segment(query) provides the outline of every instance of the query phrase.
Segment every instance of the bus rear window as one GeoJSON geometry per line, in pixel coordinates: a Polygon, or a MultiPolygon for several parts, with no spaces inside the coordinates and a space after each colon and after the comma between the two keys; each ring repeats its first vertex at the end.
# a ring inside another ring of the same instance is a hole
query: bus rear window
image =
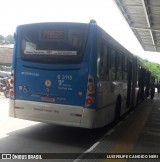
{"type": "Polygon", "coordinates": [[[52,24],[52,27],[45,28],[40,27],[34,28],[26,28],[21,30],[21,47],[22,59],[26,59],[32,61],[38,61],[61,62],[78,62],[82,60],[87,37],[88,28],[87,25],[81,24],[77,25],[72,26],[72,25],[65,27],[61,26],[55,27],[52,24]]]}

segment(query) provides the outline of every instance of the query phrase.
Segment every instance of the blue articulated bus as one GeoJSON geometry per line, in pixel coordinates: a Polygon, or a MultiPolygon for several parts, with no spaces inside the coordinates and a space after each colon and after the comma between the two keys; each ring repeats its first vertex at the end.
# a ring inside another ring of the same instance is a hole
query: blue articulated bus
{"type": "Polygon", "coordinates": [[[115,120],[135,106],[141,99],[139,93],[142,86],[143,90],[146,86],[144,84],[149,82],[143,81],[143,86],[137,83],[143,75],[137,71],[145,68],[137,62],[137,58],[117,42],[92,20],[89,24],[85,23],[62,23],[58,22],[50,23],[41,23],[22,25],[17,27],[15,35],[15,41],[12,65],[10,97],[9,113],[12,117],[36,121],[83,128],[95,128],[102,127],[115,120]]]}

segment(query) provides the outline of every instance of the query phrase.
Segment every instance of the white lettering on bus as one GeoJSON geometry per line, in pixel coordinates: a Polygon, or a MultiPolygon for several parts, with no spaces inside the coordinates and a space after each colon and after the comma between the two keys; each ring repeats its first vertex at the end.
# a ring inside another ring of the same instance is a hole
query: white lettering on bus
{"type": "Polygon", "coordinates": [[[36,76],[40,76],[40,74],[38,73],[26,72],[21,72],[22,76],[23,75],[36,76]]]}
{"type": "Polygon", "coordinates": [[[59,86],[62,86],[62,83],[65,81],[63,80],[58,80],[59,84],[59,86]]]}
{"type": "Polygon", "coordinates": [[[63,80],[72,80],[73,79],[72,75],[57,75],[57,79],[60,80],[60,79],[63,80]]]}

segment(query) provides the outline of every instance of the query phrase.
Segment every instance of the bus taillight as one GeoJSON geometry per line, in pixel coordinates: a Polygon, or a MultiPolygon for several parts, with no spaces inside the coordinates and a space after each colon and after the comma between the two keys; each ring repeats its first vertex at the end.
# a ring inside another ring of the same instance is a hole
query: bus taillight
{"type": "Polygon", "coordinates": [[[88,85],[88,91],[93,91],[94,90],[94,86],[92,85],[88,85]]]}
{"type": "Polygon", "coordinates": [[[94,101],[95,95],[94,80],[94,78],[90,75],[89,74],[88,79],[87,91],[86,96],[85,107],[88,107],[92,105],[94,101]]]}
{"type": "Polygon", "coordinates": [[[93,104],[92,103],[92,99],[88,98],[86,100],[86,104],[89,105],[93,104]]]}
{"type": "Polygon", "coordinates": [[[14,73],[13,69],[11,73],[10,86],[10,98],[12,98],[13,100],[14,96],[14,73]]]}
{"type": "Polygon", "coordinates": [[[89,97],[95,97],[95,94],[88,94],[89,97]]]}

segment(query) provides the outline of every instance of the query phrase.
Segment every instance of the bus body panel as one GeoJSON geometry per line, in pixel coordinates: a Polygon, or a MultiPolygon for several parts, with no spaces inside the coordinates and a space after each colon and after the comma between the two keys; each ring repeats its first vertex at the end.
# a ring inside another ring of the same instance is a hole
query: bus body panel
{"type": "MultiPolygon", "coordinates": [[[[29,34],[25,35],[26,30],[32,31],[32,28],[36,34],[36,29],[44,29],[45,24],[38,24],[34,25],[21,26],[17,28],[15,48],[13,61],[12,64],[12,68],[14,72],[14,98],[11,97],[10,104],[10,115],[15,117],[25,119],[42,122],[52,123],[56,124],[72,126],[89,128],[93,128],[94,115],[95,109],[94,103],[89,108],[84,108],[86,100],[87,87],[88,83],[88,76],[94,77],[96,70],[95,63],[96,65],[95,57],[96,53],[95,49],[93,52],[93,46],[92,41],[95,34],[94,29],[95,31],[94,25],[91,24],[88,31],[88,36],[85,47],[82,60],[77,62],[76,56],[64,56],[64,60],[62,56],[50,56],[51,60],[47,55],[45,62],[45,56],[43,62],[43,56],[38,54],[36,58],[35,52],[40,52],[44,53],[49,52],[55,52],[52,50],[46,51],[48,50],[41,51],[37,50],[33,51],[33,55],[29,55],[22,52],[24,41],[24,39],[29,46],[29,51],[27,46],[27,52],[29,53],[32,48],[32,44],[27,42],[33,39],[38,39],[29,34]],[[90,60],[91,54],[93,55],[94,60],[90,60]],[[38,61],[36,59],[42,59],[38,61]],[[53,57],[55,57],[55,62],[53,57]],[[22,40],[22,43],[19,42],[22,40]]],[[[71,41],[69,37],[76,37],[76,29],[73,33],[70,31],[71,34],[66,37],[65,40],[69,39],[68,40],[71,45],[71,41]]],[[[77,25],[73,23],[71,26],[77,26],[80,30],[82,32],[80,28],[81,24],[77,25]]],[[[46,40],[43,40],[46,45],[45,47],[47,48],[46,40]]],[[[47,27],[50,31],[49,25],[47,23],[47,27]]],[[[88,25],[84,25],[82,24],[83,28],[88,25]]],[[[56,43],[58,46],[58,42],[56,39],[56,43]]],[[[64,30],[64,27],[60,28],[64,30]]],[[[96,84],[94,81],[93,79],[93,83],[96,84]]],[[[65,22],[63,25],[65,26],[65,22]]],[[[61,54],[63,54],[61,50],[61,54]]]]}
{"type": "Polygon", "coordinates": [[[101,114],[99,118],[96,119],[104,123],[109,123],[114,120],[115,114],[115,112],[116,102],[119,95],[121,96],[121,115],[122,115],[127,111],[129,111],[126,108],[126,102],[127,86],[127,82],[114,81],[102,81],[99,83],[99,87],[97,89],[97,99],[96,97],[97,102],[98,114],[101,114]],[[106,122],[103,122],[104,121],[106,122]]]}
{"type": "Polygon", "coordinates": [[[84,107],[78,106],[67,105],[48,103],[44,103],[32,101],[20,100],[10,100],[10,110],[9,115],[13,117],[23,119],[41,122],[44,122],[54,124],[70,126],[74,127],[93,128],[93,122],[95,110],[83,108],[84,107]]]}
{"type": "Polygon", "coordinates": [[[68,65],[60,69],[59,69],[55,67],[44,69],[39,66],[34,65],[34,66],[27,65],[29,66],[27,66],[20,61],[17,61],[17,69],[15,73],[15,77],[17,76],[16,82],[15,85],[15,89],[16,99],[20,100],[24,100],[42,102],[46,102],[58,104],[75,105],[83,106],[85,103],[86,93],[86,89],[88,78],[88,63],[86,62],[83,63],[78,67],[75,66],[72,68],[68,65]]]}

